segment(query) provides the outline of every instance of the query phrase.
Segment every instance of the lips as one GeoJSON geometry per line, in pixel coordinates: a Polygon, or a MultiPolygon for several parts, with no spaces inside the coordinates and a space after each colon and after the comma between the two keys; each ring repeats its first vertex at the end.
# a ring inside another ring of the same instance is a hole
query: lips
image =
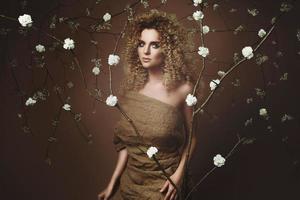
{"type": "Polygon", "coordinates": [[[152,60],[149,58],[142,58],[143,62],[148,62],[152,60]]]}

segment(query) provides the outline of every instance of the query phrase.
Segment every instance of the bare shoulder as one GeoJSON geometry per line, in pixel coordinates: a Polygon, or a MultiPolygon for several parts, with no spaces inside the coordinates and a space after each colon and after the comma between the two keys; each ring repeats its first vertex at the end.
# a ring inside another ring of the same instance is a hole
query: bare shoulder
{"type": "Polygon", "coordinates": [[[176,92],[179,99],[180,105],[183,105],[188,94],[191,94],[193,91],[193,84],[189,82],[184,82],[186,83],[183,83],[178,87],[176,92]]]}
{"type": "Polygon", "coordinates": [[[190,93],[192,93],[193,89],[193,84],[190,82],[187,82],[183,83],[180,87],[179,85],[178,91],[181,95],[185,96],[189,94],[190,93]]]}
{"type": "Polygon", "coordinates": [[[192,116],[193,110],[191,106],[187,106],[187,104],[185,102],[186,98],[188,94],[192,94],[193,92],[194,85],[190,82],[184,82],[178,89],[178,93],[180,93],[180,105],[182,112],[184,115],[186,119],[186,122],[188,122],[190,121],[192,116]]]}

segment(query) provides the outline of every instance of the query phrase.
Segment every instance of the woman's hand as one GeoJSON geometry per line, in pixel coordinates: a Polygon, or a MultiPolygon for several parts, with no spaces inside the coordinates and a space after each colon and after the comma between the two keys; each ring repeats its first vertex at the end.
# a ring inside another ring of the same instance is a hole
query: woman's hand
{"type": "Polygon", "coordinates": [[[98,194],[98,200],[107,200],[111,197],[113,190],[113,185],[111,184],[109,184],[102,192],[98,194]]]}
{"type": "MultiPolygon", "coordinates": [[[[164,200],[173,200],[177,199],[178,194],[177,193],[176,188],[167,180],[164,185],[160,191],[162,193],[166,191],[167,191],[167,195],[166,193],[164,200]]],[[[179,189],[183,177],[182,173],[175,172],[170,178],[177,187],[179,189]]]]}

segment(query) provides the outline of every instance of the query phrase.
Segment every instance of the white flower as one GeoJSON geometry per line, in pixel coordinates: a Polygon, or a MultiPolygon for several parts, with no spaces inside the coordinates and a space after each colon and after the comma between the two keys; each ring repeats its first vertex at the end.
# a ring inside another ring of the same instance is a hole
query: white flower
{"type": "Polygon", "coordinates": [[[71,38],[66,38],[64,41],[64,43],[63,48],[67,50],[74,49],[75,47],[74,40],[70,39],[71,38]]]}
{"type": "Polygon", "coordinates": [[[149,158],[152,158],[154,154],[155,155],[158,151],[159,150],[155,147],[151,146],[147,151],[147,154],[149,158]]]}
{"type": "Polygon", "coordinates": [[[251,59],[253,56],[253,51],[252,47],[248,46],[247,46],[243,48],[242,51],[243,56],[247,58],[247,59],[251,59]]]}
{"type": "Polygon", "coordinates": [[[116,96],[110,95],[108,98],[107,96],[106,103],[108,106],[115,106],[116,105],[118,100],[116,96]]]}
{"type": "Polygon", "coordinates": [[[31,16],[27,14],[24,14],[18,17],[18,19],[19,23],[24,27],[31,27],[32,25],[32,21],[31,16]]]}
{"type": "Polygon", "coordinates": [[[247,9],[248,13],[253,16],[257,16],[259,13],[259,12],[255,7],[254,9],[250,10],[252,9],[247,9]]]}
{"type": "Polygon", "coordinates": [[[281,119],[281,122],[284,122],[288,120],[292,120],[294,118],[292,116],[285,114],[284,114],[281,119]]]}
{"type": "Polygon", "coordinates": [[[68,104],[64,104],[62,108],[67,111],[70,111],[71,110],[71,106],[68,104]]]}
{"type": "Polygon", "coordinates": [[[287,80],[288,78],[288,73],[287,72],[283,74],[284,75],[280,77],[280,80],[287,80]]]}
{"type": "Polygon", "coordinates": [[[271,133],[272,131],[272,126],[268,125],[270,126],[267,126],[267,128],[271,133]]]}
{"type": "Polygon", "coordinates": [[[191,94],[188,94],[185,100],[188,106],[191,106],[196,105],[197,101],[197,98],[191,94]]]}
{"type": "Polygon", "coordinates": [[[45,52],[45,47],[43,45],[39,44],[38,45],[37,44],[35,48],[36,50],[36,51],[40,53],[45,52]]]}
{"type": "Polygon", "coordinates": [[[207,34],[210,30],[210,28],[206,25],[202,27],[203,34],[207,34]]]}
{"type": "Polygon", "coordinates": [[[220,80],[218,79],[214,80],[212,80],[209,85],[211,89],[211,90],[215,90],[215,89],[220,82],[220,80]]]}
{"type": "Polygon", "coordinates": [[[199,20],[204,18],[204,15],[202,11],[196,11],[193,13],[193,17],[196,21],[200,21],[199,20]]]}
{"type": "Polygon", "coordinates": [[[222,158],[222,155],[218,154],[213,158],[214,164],[215,166],[220,167],[224,165],[226,160],[223,156],[222,158]]]}
{"type": "Polygon", "coordinates": [[[258,33],[258,36],[262,38],[266,35],[266,31],[264,29],[260,29],[258,33]]]}
{"type": "Polygon", "coordinates": [[[267,110],[265,108],[261,108],[259,111],[259,114],[264,117],[267,117],[268,115],[267,110]]]}
{"type": "Polygon", "coordinates": [[[120,57],[118,55],[110,54],[108,60],[108,64],[111,65],[117,65],[119,63],[120,59],[120,57]]]}
{"type": "Polygon", "coordinates": [[[98,67],[94,67],[92,70],[93,74],[95,75],[99,75],[100,71],[100,68],[98,67]]]}
{"type": "Polygon", "coordinates": [[[252,118],[251,118],[247,120],[246,119],[245,126],[251,125],[249,124],[252,124],[253,120],[252,118]]]}
{"type": "Polygon", "coordinates": [[[198,54],[202,56],[203,57],[207,57],[205,56],[209,55],[209,49],[205,47],[202,46],[198,48],[199,52],[198,50],[198,54]]]}
{"type": "Polygon", "coordinates": [[[247,98],[246,100],[247,104],[251,104],[249,103],[253,102],[253,98],[247,98]]]}
{"type": "Polygon", "coordinates": [[[280,9],[281,12],[289,12],[293,7],[293,5],[286,2],[282,2],[280,9]]]}
{"type": "Polygon", "coordinates": [[[225,72],[223,71],[218,71],[217,74],[221,77],[223,77],[225,74],[225,72]]]}
{"type": "Polygon", "coordinates": [[[103,20],[106,22],[110,20],[111,19],[111,15],[108,13],[107,13],[103,16],[103,20]]]}
{"type": "Polygon", "coordinates": [[[214,11],[218,9],[217,8],[219,7],[219,4],[213,4],[213,9],[214,11]]]}
{"type": "Polygon", "coordinates": [[[265,91],[259,88],[255,88],[256,91],[256,95],[262,98],[266,95],[265,91]]]}
{"type": "Polygon", "coordinates": [[[36,100],[30,97],[29,97],[25,103],[26,106],[31,106],[35,104],[36,102],[36,100]]]}
{"type": "Polygon", "coordinates": [[[194,4],[194,6],[197,6],[202,3],[202,0],[193,0],[194,4]]]}
{"type": "Polygon", "coordinates": [[[237,11],[237,9],[233,8],[232,8],[228,11],[231,13],[233,13],[237,11]]]}

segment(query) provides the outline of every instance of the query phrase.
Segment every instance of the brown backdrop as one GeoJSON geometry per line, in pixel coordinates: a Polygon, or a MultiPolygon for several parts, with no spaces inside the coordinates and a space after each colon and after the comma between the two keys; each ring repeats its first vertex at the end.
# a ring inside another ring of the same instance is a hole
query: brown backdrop
{"type": "MultiPolygon", "coordinates": [[[[24,199],[89,200],[96,199],[97,195],[107,184],[115,166],[117,156],[112,144],[112,134],[113,126],[119,115],[117,110],[95,101],[86,93],[78,68],[72,69],[72,60],[70,54],[60,47],[55,54],[48,49],[54,41],[37,31],[30,31],[26,37],[18,34],[19,25],[15,22],[1,19],[1,60],[0,83],[1,88],[0,109],[1,114],[0,155],[0,199],[24,199]],[[51,167],[44,162],[48,136],[53,132],[52,122],[61,105],[53,89],[54,85],[61,87],[63,99],[69,97],[73,112],[82,114],[81,122],[93,136],[93,143],[88,144],[79,132],[71,115],[67,112],[62,113],[56,133],[57,141],[51,145],[50,156],[52,160],[51,167]],[[46,66],[53,78],[43,85],[46,76],[45,67],[39,69],[30,58],[35,45],[40,42],[46,45],[46,66]],[[50,95],[46,101],[41,101],[32,107],[26,109],[27,116],[18,117],[19,113],[23,113],[25,99],[41,88],[47,88],[50,95]],[[69,80],[74,84],[73,88],[65,87],[69,80]],[[31,128],[31,134],[24,130],[25,125],[31,128]],[[12,29],[7,35],[3,33],[6,28],[12,29]]],[[[213,167],[212,159],[215,154],[220,153],[225,156],[237,141],[236,135],[255,139],[253,144],[241,145],[226,162],[225,166],[217,170],[203,182],[195,193],[195,199],[297,199],[296,191],[299,187],[299,87],[298,79],[299,69],[300,43],[296,36],[299,29],[299,1],[290,12],[283,15],[272,34],[263,45],[259,52],[268,55],[269,59],[264,65],[258,66],[253,59],[243,64],[229,76],[206,108],[204,114],[198,119],[197,134],[198,142],[191,168],[196,183],[204,174],[213,167]],[[257,115],[260,107],[266,107],[270,116],[270,120],[263,120],[257,115]],[[265,98],[257,97],[254,88],[260,88],[266,91],[265,98]],[[293,116],[293,120],[282,123],[281,118],[285,113],[293,116]],[[252,118],[254,122],[248,127],[244,126],[245,121],[252,118]],[[289,73],[287,80],[279,80],[285,72],[289,73]],[[237,78],[241,82],[239,87],[233,86],[237,78]],[[253,97],[253,103],[247,104],[245,99],[253,97]]],[[[258,40],[257,31],[261,28],[269,28],[272,17],[278,15],[281,2],[268,0],[258,1],[248,1],[229,0],[225,1],[208,1],[210,7],[204,10],[205,17],[204,23],[216,30],[205,36],[205,44],[211,51],[204,76],[203,96],[207,96],[209,89],[208,84],[211,79],[216,79],[218,70],[226,71],[232,63],[233,53],[238,52],[246,45],[256,45],[258,40]],[[247,31],[236,34],[231,31],[243,24],[247,31]],[[260,10],[258,16],[254,17],[248,14],[247,8],[260,10]],[[213,2],[220,5],[217,11],[212,10],[213,2]]],[[[73,32],[64,24],[57,24],[53,31],[48,28],[54,14],[58,17],[72,17],[85,16],[87,7],[92,8],[96,1],[28,1],[23,10],[21,1],[1,1],[1,13],[15,18],[24,13],[31,14],[35,25],[63,40],[67,37],[72,37],[76,42],[75,52],[78,57],[86,78],[88,88],[95,88],[95,78],[91,71],[93,64],[90,60],[96,57],[96,51],[88,34],[82,29],[94,21],[83,17],[75,20],[80,22],[79,30],[73,32]]],[[[99,55],[103,66],[97,84],[102,91],[104,98],[109,94],[107,57],[113,50],[117,35],[103,34],[94,34],[94,40],[99,42],[99,55]]],[[[158,9],[176,14],[186,27],[196,27],[195,22],[185,19],[196,10],[190,1],[182,0],[170,1],[158,9]]],[[[115,14],[121,12],[127,4],[134,1],[113,1],[103,0],[91,10],[91,16],[100,19],[106,11],[115,14]]],[[[112,26],[110,33],[119,33],[126,19],[125,13],[113,17],[111,22],[112,26]]],[[[122,63],[113,68],[113,88],[117,89],[122,77],[122,63]]],[[[138,13],[148,10],[139,4],[136,8],[138,13]]],[[[124,42],[122,39],[117,53],[121,55],[124,42]]],[[[151,7],[159,6],[159,1],[149,1],[151,7]]],[[[195,39],[196,49],[200,44],[198,35],[195,39]]],[[[195,59],[202,60],[195,51],[195,59]]]]}

